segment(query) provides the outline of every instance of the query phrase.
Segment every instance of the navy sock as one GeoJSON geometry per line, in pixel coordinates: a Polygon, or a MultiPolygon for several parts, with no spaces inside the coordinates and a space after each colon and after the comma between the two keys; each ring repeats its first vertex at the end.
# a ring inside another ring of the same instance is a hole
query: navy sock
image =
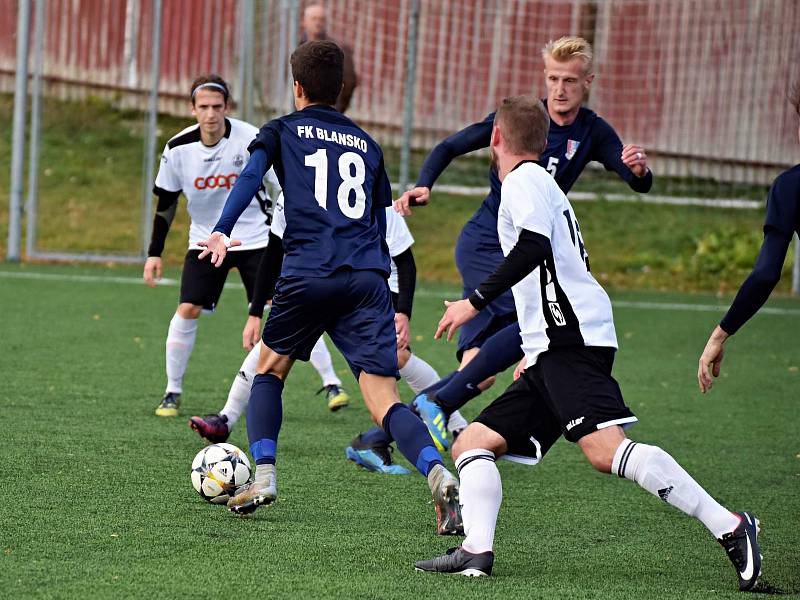
{"type": "Polygon", "coordinates": [[[415,415],[404,403],[395,403],[384,416],[383,423],[383,429],[397,441],[398,448],[403,455],[426,477],[433,466],[437,464],[443,464],[442,458],[435,446],[426,427],[420,418],[415,415]]]}
{"type": "Polygon", "coordinates": [[[389,435],[380,427],[375,427],[360,434],[362,442],[371,445],[380,445],[382,446],[389,445],[394,439],[389,435]]]}
{"type": "Polygon", "coordinates": [[[489,377],[504,371],[519,362],[524,354],[521,348],[521,342],[519,325],[515,323],[497,332],[482,345],[478,353],[462,370],[457,372],[446,384],[438,389],[435,394],[435,400],[447,414],[459,409],[469,401],[481,393],[477,385],[489,377]]]}
{"type": "Polygon", "coordinates": [[[430,396],[434,394],[441,388],[447,384],[459,371],[454,371],[443,377],[438,381],[434,384],[426,388],[421,392],[430,396]]]}
{"type": "Polygon", "coordinates": [[[248,404],[246,424],[251,453],[257,464],[275,464],[276,460],[277,441],[282,421],[282,400],[281,396],[284,382],[274,375],[269,374],[265,375],[257,374],[254,379],[248,404]]]}

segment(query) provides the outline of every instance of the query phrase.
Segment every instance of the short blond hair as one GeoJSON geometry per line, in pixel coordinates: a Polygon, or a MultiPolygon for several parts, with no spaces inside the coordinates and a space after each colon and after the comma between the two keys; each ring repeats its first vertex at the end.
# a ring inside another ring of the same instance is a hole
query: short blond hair
{"type": "Polygon", "coordinates": [[[539,98],[533,95],[522,95],[503,99],[495,114],[494,124],[500,128],[507,149],[512,155],[541,154],[545,150],[550,121],[547,111],[539,98]]]}
{"type": "Polygon", "coordinates": [[[593,51],[591,46],[587,40],[581,37],[573,36],[565,36],[553,41],[549,41],[542,50],[542,54],[543,58],[550,57],[559,62],[565,62],[575,58],[579,58],[583,60],[585,65],[587,74],[592,73],[593,65],[593,51]]]}

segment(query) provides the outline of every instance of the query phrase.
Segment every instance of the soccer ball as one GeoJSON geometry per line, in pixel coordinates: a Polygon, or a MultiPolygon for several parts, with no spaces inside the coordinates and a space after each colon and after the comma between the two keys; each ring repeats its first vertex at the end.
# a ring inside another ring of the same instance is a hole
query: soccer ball
{"type": "Polygon", "coordinates": [[[231,496],[235,494],[237,489],[249,481],[251,476],[251,468],[247,455],[237,447],[228,443],[218,443],[206,447],[199,451],[192,462],[191,473],[191,478],[193,486],[203,499],[216,504],[225,504],[231,496]]]}

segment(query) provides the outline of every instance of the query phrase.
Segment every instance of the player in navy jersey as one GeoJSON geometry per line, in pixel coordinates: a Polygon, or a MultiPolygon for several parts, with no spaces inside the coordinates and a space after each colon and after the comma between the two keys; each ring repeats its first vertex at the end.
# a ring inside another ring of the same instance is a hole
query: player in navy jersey
{"type": "Polygon", "coordinates": [[[153,288],[161,275],[161,253],[182,192],[186,199],[190,216],[189,247],[182,272],[179,304],[170,322],[166,343],[166,364],[167,384],[165,393],[155,411],[158,416],[170,417],[178,414],[184,374],[195,342],[199,318],[203,310],[213,311],[217,306],[228,272],[233,268],[238,269],[250,301],[257,269],[267,241],[272,201],[263,183],[278,183],[272,170],[252,193],[234,234],[243,241],[218,270],[196,259],[202,249],[198,244],[207,238],[220,215],[228,192],[242,170],[247,159],[247,146],[258,130],[250,124],[228,117],[229,91],[227,83],[216,74],[198,77],[192,84],[190,97],[192,114],[198,121],[171,138],[164,149],[153,191],[158,200],[151,241],[143,271],[143,280],[153,288]]]}
{"type": "Polygon", "coordinates": [[[442,534],[456,533],[461,529],[457,479],[447,471],[423,422],[399,401],[396,332],[388,284],[390,261],[386,240],[386,207],[392,205],[391,191],[380,146],[348,118],[332,108],[343,83],[343,52],[331,41],[311,41],[298,47],[291,56],[296,112],[266,123],[250,146],[251,158],[229,197],[221,217],[205,245],[214,265],[222,264],[228,250],[239,242],[228,237],[249,196],[271,164],[283,189],[286,226],[283,237],[284,256],[281,274],[274,291],[272,309],[262,335],[263,346],[248,405],[247,428],[251,451],[257,465],[254,483],[228,501],[230,510],[243,515],[277,499],[275,467],[278,435],[282,419],[282,388],[295,359],[308,360],[311,348],[325,331],[349,363],[373,419],[397,441],[400,451],[428,479],[437,512],[437,531],[442,534]]]}
{"type": "MultiPolygon", "coordinates": [[[[588,163],[595,160],[618,174],[635,192],[650,191],[653,181],[644,149],[635,145],[623,145],[613,128],[594,112],[582,106],[594,78],[591,45],[580,37],[564,37],[547,44],[542,51],[548,96],[544,102],[551,120],[546,149],[537,162],[552,175],[561,189],[567,193],[588,163]]],[[[458,347],[459,370],[451,373],[414,400],[440,450],[449,447],[448,416],[493,383],[493,376],[517,363],[522,357],[513,298],[509,290],[495,300],[460,332],[458,347]]],[[[455,260],[463,282],[465,298],[504,260],[497,235],[497,213],[500,200],[500,183],[495,168],[490,168],[490,193],[463,228],[456,245],[455,260]]],[[[452,135],[435,147],[424,162],[415,188],[404,193],[394,204],[401,214],[410,214],[410,206],[427,203],[433,183],[455,157],[489,146],[494,118],[493,112],[483,120],[452,135]]]]}
{"type": "MultiPolygon", "coordinates": [[[[762,307],[781,278],[782,266],[795,231],[800,235],[800,163],[782,173],[774,181],[768,194],[766,218],[764,225],[764,239],[755,265],[751,273],[743,283],[726,315],[712,332],[699,360],[698,381],[701,392],[706,393],[712,386],[714,377],[719,376],[724,353],[724,345],[727,339],[734,334],[762,307]]],[[[800,117],[800,83],[794,87],[791,101],[800,117]]]]}
{"type": "MultiPolygon", "coordinates": [[[[498,110],[491,138],[491,155],[503,185],[498,215],[498,235],[505,258],[495,271],[466,299],[445,303],[447,307],[434,337],[452,337],[456,329],[480,313],[496,297],[511,288],[518,313],[525,359],[524,372],[468,426],[453,446],[453,455],[460,475],[465,538],[461,545],[436,558],[415,563],[417,570],[480,576],[490,576],[494,563],[493,540],[503,492],[496,460],[500,458],[536,465],[561,436],[578,446],[596,471],[631,480],[660,500],[699,520],[722,545],[735,568],[740,590],[752,590],[761,572],[757,519],[748,512],[732,513],[715,500],[662,448],[629,440],[623,429],[638,420],[624,403],[620,387],[611,374],[617,345],[610,299],[588,269],[588,257],[574,211],[563,192],[538,162],[546,143],[549,120],[545,107],[533,95],[505,99],[498,110]]],[[[635,538],[635,527],[626,533],[635,538]]]]}

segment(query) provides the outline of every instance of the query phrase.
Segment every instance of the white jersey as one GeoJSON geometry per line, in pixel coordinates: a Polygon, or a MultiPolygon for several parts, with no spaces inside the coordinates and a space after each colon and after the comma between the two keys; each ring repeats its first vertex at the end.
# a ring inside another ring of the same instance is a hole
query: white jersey
{"type": "MultiPolygon", "coordinates": [[[[414,240],[404,218],[397,213],[392,207],[386,207],[386,218],[387,222],[386,239],[391,258],[397,256],[413,245],[414,240]]],[[[276,200],[271,229],[272,233],[278,237],[282,238],[286,225],[283,196],[281,192],[276,200]]],[[[394,260],[391,260],[391,271],[388,281],[390,292],[399,293],[397,270],[394,260]]]]}
{"type": "Polygon", "coordinates": [[[540,353],[552,348],[571,346],[617,347],[617,343],[610,300],[605,291],[589,272],[588,259],[576,218],[567,198],[547,171],[534,162],[524,162],[511,171],[502,181],[501,200],[498,212],[498,234],[503,253],[507,255],[516,244],[523,229],[545,236],[550,240],[552,253],[542,265],[512,287],[521,331],[522,345],[528,367],[535,364],[540,353]]]}
{"type": "MultiPolygon", "coordinates": [[[[237,119],[225,118],[226,129],[224,137],[212,147],[205,146],[201,141],[199,125],[190,126],[169,140],[163,152],[155,186],[170,192],[183,192],[187,199],[187,207],[191,221],[189,235],[189,249],[202,249],[196,243],[208,239],[221,214],[228,195],[249,157],[247,149],[259,130],[255,127],[237,119]]],[[[242,241],[241,246],[232,247],[231,251],[248,250],[266,247],[268,240],[269,226],[272,210],[272,202],[266,187],[262,187],[236,223],[230,237],[242,241]]],[[[264,184],[279,185],[274,172],[271,168],[264,179],[264,184]]]]}

